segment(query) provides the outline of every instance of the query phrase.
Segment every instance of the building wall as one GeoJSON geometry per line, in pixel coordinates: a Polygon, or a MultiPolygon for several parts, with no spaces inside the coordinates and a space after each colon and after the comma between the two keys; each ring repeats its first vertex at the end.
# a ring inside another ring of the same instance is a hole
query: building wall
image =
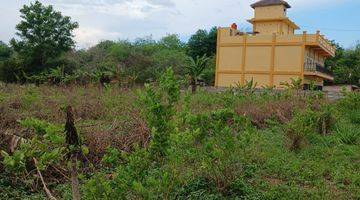
{"type": "Polygon", "coordinates": [[[266,19],[281,18],[286,16],[286,11],[284,5],[273,5],[275,6],[260,7],[256,7],[255,10],[255,16],[253,16],[257,19],[266,19]]]}
{"type": "Polygon", "coordinates": [[[292,27],[288,24],[284,22],[279,20],[280,21],[262,22],[254,22],[253,28],[254,30],[254,32],[258,32],[261,34],[270,34],[275,33],[283,35],[286,34],[294,34],[294,28],[292,27]]]}
{"type": "Polygon", "coordinates": [[[269,86],[274,86],[278,88],[282,87],[281,83],[286,82],[290,82],[291,78],[298,79],[302,77],[302,71],[304,59],[302,59],[303,52],[301,51],[306,48],[299,43],[298,42],[299,38],[293,35],[293,45],[286,43],[283,36],[276,36],[272,34],[264,34],[253,36],[242,37],[244,36],[227,37],[228,31],[224,29],[218,33],[219,44],[218,45],[216,86],[225,87],[233,86],[237,84],[243,84],[247,81],[254,80],[259,88],[269,86]]]}
{"type": "Polygon", "coordinates": [[[280,31],[280,23],[278,22],[257,22],[255,26],[255,30],[260,33],[263,34],[279,33],[280,31]]]}

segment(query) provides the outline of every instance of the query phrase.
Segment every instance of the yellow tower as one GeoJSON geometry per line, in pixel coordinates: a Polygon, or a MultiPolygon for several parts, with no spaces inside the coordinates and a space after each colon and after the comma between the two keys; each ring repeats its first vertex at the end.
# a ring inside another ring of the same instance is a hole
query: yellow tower
{"type": "Polygon", "coordinates": [[[270,34],[274,33],[279,34],[294,34],[295,30],[299,29],[299,27],[287,17],[287,9],[292,8],[287,2],[280,0],[263,0],[258,2],[251,5],[254,10],[254,19],[247,20],[253,25],[253,31],[262,34],[270,34]]]}

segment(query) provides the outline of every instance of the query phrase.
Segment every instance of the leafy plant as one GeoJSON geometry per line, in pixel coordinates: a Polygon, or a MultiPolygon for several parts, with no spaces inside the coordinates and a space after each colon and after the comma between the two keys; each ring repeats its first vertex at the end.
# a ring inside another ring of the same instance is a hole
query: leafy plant
{"type": "Polygon", "coordinates": [[[35,165],[38,170],[43,171],[47,169],[51,165],[57,164],[62,160],[63,156],[66,152],[66,150],[63,146],[64,140],[64,136],[62,133],[61,127],[53,125],[49,123],[35,119],[28,119],[20,121],[20,123],[22,126],[31,130],[34,130],[35,134],[32,138],[28,139],[23,139],[19,147],[11,154],[9,154],[3,151],[2,154],[4,157],[3,163],[5,167],[5,169],[12,173],[14,173],[18,175],[15,181],[19,181],[31,186],[33,181],[30,175],[33,171],[29,170],[28,163],[36,160],[35,165]]]}
{"type": "Polygon", "coordinates": [[[312,134],[315,132],[317,127],[318,121],[316,114],[317,113],[312,110],[308,108],[302,111],[295,112],[294,118],[287,124],[286,129],[286,135],[290,141],[289,142],[289,146],[290,150],[295,151],[297,151],[301,149],[306,141],[307,135],[312,134]]]}
{"type": "Polygon", "coordinates": [[[145,91],[141,93],[139,97],[140,103],[144,105],[145,109],[143,113],[149,125],[152,129],[152,140],[150,146],[150,150],[155,157],[161,157],[166,155],[166,152],[169,146],[169,137],[172,130],[172,125],[171,120],[175,112],[174,108],[175,104],[180,98],[180,87],[178,81],[177,81],[171,68],[168,68],[166,72],[161,76],[159,80],[159,84],[158,88],[152,87],[149,84],[145,85],[145,91]]]}
{"type": "Polygon", "coordinates": [[[207,66],[207,61],[208,63],[209,58],[206,57],[206,55],[201,56],[203,57],[196,57],[196,59],[194,59],[191,57],[187,58],[189,59],[189,63],[186,68],[186,73],[189,77],[190,81],[190,84],[192,88],[192,92],[193,94],[196,93],[196,92],[198,81],[202,76],[203,74],[203,72],[207,66]]]}
{"type": "Polygon", "coordinates": [[[351,145],[355,145],[359,143],[360,141],[360,131],[356,127],[346,124],[341,124],[343,125],[338,125],[336,128],[336,132],[335,137],[338,143],[343,144],[351,145]]]}
{"type": "Polygon", "coordinates": [[[246,95],[244,96],[251,94],[253,94],[255,91],[257,87],[257,83],[256,81],[255,83],[253,78],[250,80],[245,80],[245,84],[243,84],[240,82],[236,83],[235,86],[236,87],[231,87],[230,90],[235,90],[235,92],[241,92],[239,93],[246,95]]]}
{"type": "Polygon", "coordinates": [[[290,82],[281,82],[280,85],[284,87],[286,89],[291,92],[294,91],[295,91],[297,96],[299,96],[301,90],[303,90],[303,80],[300,78],[296,79],[292,78],[290,78],[290,82]]]}

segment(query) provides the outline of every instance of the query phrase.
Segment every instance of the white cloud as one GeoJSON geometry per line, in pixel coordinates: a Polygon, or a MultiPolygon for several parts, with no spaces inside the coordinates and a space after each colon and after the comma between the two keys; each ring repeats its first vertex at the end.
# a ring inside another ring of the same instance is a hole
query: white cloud
{"type": "Polygon", "coordinates": [[[144,19],[150,14],[154,12],[159,12],[165,10],[173,5],[171,1],[163,0],[114,0],[90,1],[85,4],[83,0],[73,1],[62,1],[58,0],[54,2],[55,5],[60,7],[66,11],[71,13],[76,16],[76,15],[93,14],[93,15],[102,14],[126,17],[132,19],[144,19]]]}
{"type": "Polygon", "coordinates": [[[121,34],[117,32],[107,32],[100,29],[93,28],[89,27],[81,27],[76,30],[75,31],[74,36],[75,34],[75,39],[78,43],[78,47],[81,48],[87,48],[92,46],[103,40],[107,39],[108,40],[116,40],[120,38],[121,36],[121,34]]]}
{"type": "MultiPolygon", "coordinates": [[[[79,22],[80,27],[76,32],[76,40],[81,47],[86,47],[95,43],[101,40],[110,39],[131,39],[151,35],[156,39],[168,33],[176,33],[186,38],[200,28],[204,28],[208,29],[214,26],[228,26],[234,22],[238,23],[240,27],[249,27],[250,25],[245,21],[253,16],[253,11],[249,6],[257,0],[40,0],[45,4],[51,4],[65,15],[71,16],[73,20],[79,22]]],[[[19,10],[22,4],[28,4],[33,0],[19,0],[15,1],[5,0],[0,0],[0,17],[7,21],[0,23],[0,40],[7,41],[14,36],[15,26],[19,21],[19,10]]],[[[357,0],[287,0],[293,6],[289,13],[299,13],[305,10],[314,10],[334,6],[357,0]]]]}

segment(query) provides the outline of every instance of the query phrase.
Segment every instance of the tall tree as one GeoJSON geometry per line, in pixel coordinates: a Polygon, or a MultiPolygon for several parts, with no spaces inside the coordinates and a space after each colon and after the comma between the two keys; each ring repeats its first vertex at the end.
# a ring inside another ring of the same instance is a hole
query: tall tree
{"type": "Polygon", "coordinates": [[[31,74],[36,73],[50,67],[57,67],[55,66],[51,66],[52,62],[58,58],[61,54],[70,50],[74,47],[75,43],[73,39],[72,31],[78,27],[78,23],[72,22],[70,17],[64,16],[59,12],[54,10],[52,6],[45,6],[37,0],[29,5],[24,5],[20,11],[22,20],[16,27],[17,31],[16,35],[19,37],[19,40],[12,39],[11,44],[13,48],[19,55],[23,61],[25,67],[24,71],[31,74]]]}
{"type": "Polygon", "coordinates": [[[205,30],[199,30],[193,35],[190,38],[187,45],[187,51],[188,55],[195,59],[204,55],[210,57],[216,54],[217,31],[217,30],[216,26],[215,28],[214,26],[209,32],[205,30]]]}
{"type": "Polygon", "coordinates": [[[336,44],[333,41],[333,43],[337,48],[336,56],[333,58],[327,59],[326,64],[325,62],[326,67],[330,68],[331,66],[331,69],[334,73],[335,80],[334,81],[335,84],[347,84],[360,85],[360,43],[357,44],[354,48],[348,49],[343,49],[340,45],[336,44]]]}
{"type": "Polygon", "coordinates": [[[164,37],[162,37],[158,43],[163,47],[167,49],[176,50],[181,50],[184,46],[184,45],[181,41],[178,35],[174,34],[171,34],[164,37]]]}

